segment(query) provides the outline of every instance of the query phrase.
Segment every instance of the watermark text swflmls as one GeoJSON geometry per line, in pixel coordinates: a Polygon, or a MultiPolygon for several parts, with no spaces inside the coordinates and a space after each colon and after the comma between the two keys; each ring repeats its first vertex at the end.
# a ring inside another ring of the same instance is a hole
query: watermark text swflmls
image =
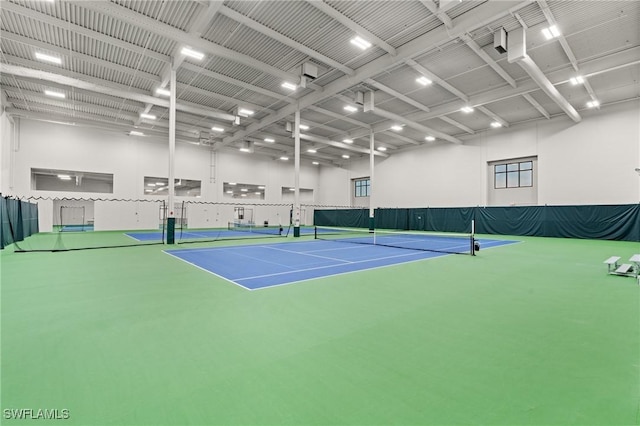
{"type": "Polygon", "coordinates": [[[61,409],[43,409],[21,408],[3,409],[3,418],[6,420],[65,420],[70,418],[70,410],[65,408],[61,409]]]}

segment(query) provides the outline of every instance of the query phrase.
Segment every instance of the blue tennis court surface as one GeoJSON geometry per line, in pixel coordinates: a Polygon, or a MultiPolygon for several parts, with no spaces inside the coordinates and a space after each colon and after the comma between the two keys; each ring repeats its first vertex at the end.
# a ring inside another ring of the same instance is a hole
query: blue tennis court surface
{"type": "MultiPolygon", "coordinates": [[[[192,241],[212,239],[227,239],[271,237],[278,237],[279,232],[273,228],[265,229],[258,228],[252,232],[246,230],[242,231],[226,229],[187,230],[176,230],[175,237],[176,241],[192,241]]],[[[163,236],[162,232],[129,232],[124,234],[139,241],[144,241],[161,240],[163,236]]],[[[305,227],[300,229],[301,235],[313,235],[315,229],[311,228],[305,227]]],[[[287,227],[284,227],[282,233],[284,237],[289,231],[287,227]]]]}
{"type": "MultiPolygon", "coordinates": [[[[175,250],[165,250],[166,253],[247,289],[252,290],[281,285],[307,280],[437,257],[447,255],[441,253],[383,246],[352,244],[336,241],[315,240],[303,242],[251,245],[228,247],[175,250]]],[[[480,239],[482,250],[493,247],[516,243],[515,241],[480,239]]]]}

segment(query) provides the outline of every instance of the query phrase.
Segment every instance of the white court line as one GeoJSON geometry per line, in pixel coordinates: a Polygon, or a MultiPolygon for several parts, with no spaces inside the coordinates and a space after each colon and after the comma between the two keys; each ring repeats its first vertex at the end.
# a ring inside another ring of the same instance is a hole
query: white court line
{"type": "MultiPolygon", "coordinates": [[[[344,264],[340,264],[336,265],[329,265],[317,267],[282,272],[246,277],[238,279],[238,281],[241,281],[259,278],[289,274],[293,273],[302,272],[336,267],[337,266],[344,266],[344,264]]],[[[371,262],[402,257],[414,256],[418,254],[423,254],[429,252],[415,251],[410,253],[406,254],[391,256],[374,258],[363,260],[350,262],[349,265],[353,265],[361,263],[371,262]]]]}
{"type": "Polygon", "coordinates": [[[286,250],[274,247],[264,246],[264,248],[266,248],[289,253],[297,254],[305,256],[315,257],[342,262],[347,264],[351,263],[355,263],[354,262],[336,258],[325,256],[315,255],[310,252],[302,251],[304,252],[296,251],[286,250]]]}
{"type": "Polygon", "coordinates": [[[192,262],[190,262],[173,254],[168,252],[169,251],[164,250],[164,253],[171,256],[176,258],[199,269],[211,274],[222,279],[240,287],[247,290],[251,291],[252,289],[244,286],[240,284],[221,275],[217,274],[198,265],[192,262]]]}

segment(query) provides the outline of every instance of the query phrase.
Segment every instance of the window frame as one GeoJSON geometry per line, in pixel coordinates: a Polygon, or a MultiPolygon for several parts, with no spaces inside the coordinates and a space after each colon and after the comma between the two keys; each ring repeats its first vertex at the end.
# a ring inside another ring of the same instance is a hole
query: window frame
{"type": "Polygon", "coordinates": [[[493,165],[494,183],[494,189],[505,189],[526,188],[530,188],[534,186],[534,162],[531,158],[526,160],[518,161],[510,160],[493,165]],[[529,180],[530,184],[522,184],[524,174],[530,174],[529,180]],[[498,186],[498,181],[504,185],[498,186]]]}
{"type": "Polygon", "coordinates": [[[365,178],[361,178],[353,179],[354,184],[353,189],[354,187],[354,198],[361,198],[370,197],[370,191],[371,185],[369,176],[365,178]]]}

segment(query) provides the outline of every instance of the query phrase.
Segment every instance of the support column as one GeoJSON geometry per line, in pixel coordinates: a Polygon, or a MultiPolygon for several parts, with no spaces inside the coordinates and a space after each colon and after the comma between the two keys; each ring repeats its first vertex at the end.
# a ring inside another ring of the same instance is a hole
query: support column
{"type": "Polygon", "coordinates": [[[294,124],[294,165],[295,171],[294,186],[295,184],[293,213],[294,219],[294,237],[300,237],[300,190],[299,186],[300,174],[300,111],[298,107],[295,113],[294,124]]]}
{"type": "Polygon", "coordinates": [[[370,176],[369,199],[369,229],[371,233],[375,228],[375,215],[374,192],[374,178],[375,150],[374,133],[372,130],[370,133],[370,154],[369,158],[370,162],[370,176]]]}
{"type": "Polygon", "coordinates": [[[174,67],[172,66],[170,77],[170,97],[169,120],[169,160],[168,183],[168,203],[167,210],[168,214],[167,221],[167,244],[175,244],[175,220],[174,207],[175,185],[175,143],[176,121],[176,72],[174,67]]]}

